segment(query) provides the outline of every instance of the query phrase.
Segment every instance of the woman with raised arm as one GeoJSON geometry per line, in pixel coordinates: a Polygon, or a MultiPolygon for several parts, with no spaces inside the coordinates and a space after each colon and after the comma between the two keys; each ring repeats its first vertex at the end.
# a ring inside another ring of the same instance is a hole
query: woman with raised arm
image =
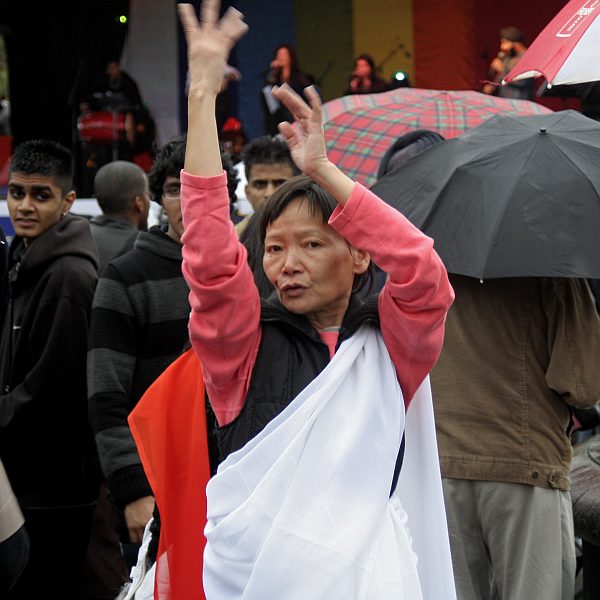
{"type": "Polygon", "coordinates": [[[454,297],[444,268],[430,240],[393,209],[344,174],[327,159],[318,94],[310,87],[306,91],[309,105],[285,85],[273,92],[295,117],[296,125],[280,124],[296,165],[305,175],[288,181],[269,200],[262,211],[261,234],[265,242],[264,269],[276,292],[262,305],[245,254],[230,221],[226,181],[221,165],[213,108],[223,68],[231,47],[247,30],[240,13],[231,8],[218,20],[218,1],[204,0],[200,23],[190,5],[179,5],[188,46],[190,69],[188,142],[182,184],[184,274],[191,288],[190,338],[202,367],[207,393],[219,424],[217,435],[222,462],[207,488],[208,517],[204,558],[204,586],[207,599],[425,598],[452,599],[454,594],[428,383],[422,385],[441,351],[445,316],[454,297]],[[381,293],[362,304],[355,294],[368,281],[371,256],[390,276],[381,293]],[[411,416],[426,423],[424,433],[412,429],[411,416]],[[406,453],[404,449],[405,410],[413,399],[407,418],[406,453]]]}

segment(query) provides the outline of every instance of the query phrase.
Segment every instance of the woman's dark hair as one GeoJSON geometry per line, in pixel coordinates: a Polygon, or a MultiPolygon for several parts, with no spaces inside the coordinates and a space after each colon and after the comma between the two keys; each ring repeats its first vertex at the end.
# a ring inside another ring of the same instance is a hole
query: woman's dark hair
{"type": "Polygon", "coordinates": [[[286,48],[290,56],[290,63],[291,61],[290,70],[290,80],[295,81],[301,73],[296,53],[293,47],[287,44],[281,44],[275,48],[273,55],[273,59],[275,59],[277,52],[281,49],[286,48]]]}
{"type": "MultiPolygon", "coordinates": [[[[324,224],[328,224],[329,219],[338,204],[334,198],[320,186],[307,176],[298,176],[289,180],[276,190],[273,194],[262,206],[260,212],[260,223],[258,229],[259,238],[264,250],[264,242],[268,226],[276,220],[294,200],[301,199],[308,203],[308,210],[311,215],[316,217],[320,216],[324,224]]],[[[372,289],[374,278],[374,269],[372,261],[365,273],[355,275],[352,293],[356,293],[368,286],[368,290],[372,289]]]]}
{"type": "Polygon", "coordinates": [[[247,253],[247,261],[252,271],[257,289],[261,298],[268,298],[274,291],[274,287],[268,279],[264,271],[263,265],[264,245],[264,238],[261,238],[260,233],[262,205],[251,217],[239,237],[241,243],[246,247],[247,253]]]}
{"type": "Polygon", "coordinates": [[[376,69],[375,62],[372,56],[368,54],[364,53],[359,55],[355,58],[354,62],[355,66],[358,61],[358,60],[362,60],[366,61],[369,65],[371,69],[371,77],[374,77],[376,73],[376,69]]]}

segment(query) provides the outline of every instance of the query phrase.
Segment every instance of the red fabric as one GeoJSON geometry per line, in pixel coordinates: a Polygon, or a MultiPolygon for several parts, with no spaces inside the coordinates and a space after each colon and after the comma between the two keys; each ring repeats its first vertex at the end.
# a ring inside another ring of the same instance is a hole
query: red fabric
{"type": "Polygon", "coordinates": [[[476,56],[473,32],[478,10],[475,0],[429,0],[425,2],[413,0],[413,34],[415,86],[420,88],[453,90],[462,89],[475,89],[477,85],[475,77],[475,64],[476,56]]]}
{"type": "Polygon", "coordinates": [[[155,600],[200,600],[205,598],[202,585],[203,553],[205,544],[204,529],[206,522],[206,485],[210,477],[204,393],[204,388],[199,363],[193,351],[189,350],[171,365],[147,391],[129,417],[129,424],[150,484],[153,490],[161,517],[161,532],[157,559],[155,600]]]}
{"type": "Polygon", "coordinates": [[[513,70],[505,77],[505,81],[510,82],[518,75],[530,71],[537,71],[543,75],[548,82],[552,82],[560,69],[586,31],[600,12],[600,8],[597,4],[597,0],[570,0],[543,30],[535,40],[513,70]]]}

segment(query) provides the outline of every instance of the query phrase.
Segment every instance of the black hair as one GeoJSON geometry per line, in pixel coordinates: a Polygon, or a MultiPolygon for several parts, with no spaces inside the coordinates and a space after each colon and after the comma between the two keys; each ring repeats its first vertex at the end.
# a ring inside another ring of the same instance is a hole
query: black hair
{"type": "Polygon", "coordinates": [[[380,162],[377,177],[379,179],[388,173],[399,167],[413,157],[434,145],[445,140],[443,136],[434,131],[421,129],[410,132],[399,137],[385,153],[380,162]]]}
{"type": "MultiPolygon", "coordinates": [[[[268,226],[276,220],[294,200],[299,199],[307,202],[309,214],[316,217],[320,216],[324,224],[328,224],[329,219],[338,204],[334,198],[329,193],[307,176],[302,175],[293,178],[282,184],[262,206],[260,213],[260,225],[258,231],[263,248],[268,226]]],[[[352,291],[353,294],[363,290],[368,284],[368,290],[372,288],[374,277],[374,263],[370,262],[369,267],[364,273],[356,275],[352,291]]]]}
{"type": "Polygon", "coordinates": [[[246,226],[240,234],[240,242],[246,247],[247,253],[247,261],[252,271],[257,289],[261,298],[268,298],[274,290],[274,287],[268,279],[264,271],[263,265],[264,247],[264,239],[260,236],[261,221],[261,217],[263,206],[260,206],[256,212],[252,214],[246,226]]]}
{"type": "MultiPolygon", "coordinates": [[[[182,136],[172,140],[163,146],[156,155],[152,168],[148,176],[149,186],[150,191],[153,198],[156,202],[161,203],[164,183],[168,177],[180,178],[180,173],[184,166],[186,145],[186,137],[182,136]]],[[[231,203],[235,202],[237,198],[235,191],[237,186],[238,180],[237,174],[230,156],[228,153],[221,153],[221,160],[223,168],[227,175],[227,181],[228,193],[231,203]]]]}
{"type": "Polygon", "coordinates": [[[11,161],[10,172],[29,175],[38,174],[53,178],[56,184],[61,190],[64,195],[73,189],[73,177],[74,171],[73,158],[70,150],[55,141],[40,139],[23,142],[15,148],[11,161]]]}
{"type": "Polygon", "coordinates": [[[137,196],[143,196],[147,189],[146,176],[143,170],[136,164],[126,161],[115,161],[102,166],[97,172],[94,179],[94,191],[98,203],[104,214],[124,214],[131,206],[132,200],[137,196]]]}
{"type": "Polygon", "coordinates": [[[245,172],[247,180],[250,181],[251,168],[256,164],[289,164],[295,174],[296,168],[291,157],[287,143],[278,137],[263,136],[254,139],[245,145],[242,154],[242,159],[244,163],[245,172]]]}
{"type": "Polygon", "coordinates": [[[524,36],[521,30],[514,26],[508,26],[500,29],[500,38],[505,39],[511,42],[516,43],[524,43],[524,36]]]}
{"type": "Polygon", "coordinates": [[[221,152],[221,163],[227,177],[227,185],[230,204],[235,203],[237,199],[236,190],[239,179],[230,154],[227,152],[221,152]]]}
{"type": "Polygon", "coordinates": [[[185,158],[186,136],[181,136],[166,143],[157,153],[151,170],[148,176],[149,184],[149,188],[154,201],[161,203],[164,183],[167,177],[180,177],[180,172],[183,168],[185,158]]]}
{"type": "Polygon", "coordinates": [[[362,60],[366,61],[369,65],[371,69],[371,77],[375,77],[376,73],[376,67],[375,62],[373,58],[370,54],[364,53],[359,55],[355,58],[354,62],[355,66],[358,60],[362,60]]]}
{"type": "Polygon", "coordinates": [[[297,55],[293,47],[287,44],[279,44],[275,49],[273,53],[273,59],[275,59],[277,52],[281,49],[285,48],[288,52],[290,56],[290,80],[295,81],[301,73],[298,60],[297,55]]]}

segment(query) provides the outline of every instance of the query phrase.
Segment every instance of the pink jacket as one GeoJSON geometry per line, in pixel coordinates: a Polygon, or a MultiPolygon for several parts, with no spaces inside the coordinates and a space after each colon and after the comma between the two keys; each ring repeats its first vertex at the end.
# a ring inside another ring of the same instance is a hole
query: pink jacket
{"type": "MultiPolygon", "coordinates": [[[[234,420],[243,407],[261,338],[260,301],[247,260],[246,249],[239,242],[229,215],[229,202],[225,174],[208,178],[193,176],[182,170],[182,208],[185,231],[183,237],[183,273],[190,287],[190,338],[201,363],[207,392],[219,424],[224,425],[234,420]]],[[[378,300],[382,335],[394,364],[407,406],[415,391],[436,362],[442,347],[445,317],[454,297],[443,263],[433,249],[433,241],[422,233],[403,216],[361,185],[356,184],[345,207],[338,206],[328,223],[352,245],[369,252],[375,263],[390,276],[378,300]]]]}

